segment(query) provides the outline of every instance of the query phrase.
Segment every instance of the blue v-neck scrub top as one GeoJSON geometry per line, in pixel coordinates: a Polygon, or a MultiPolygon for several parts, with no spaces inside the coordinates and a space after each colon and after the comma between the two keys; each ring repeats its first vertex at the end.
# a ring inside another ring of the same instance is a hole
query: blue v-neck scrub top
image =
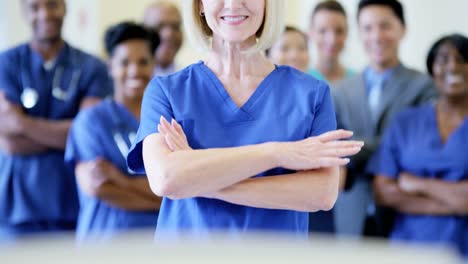
{"type": "MultiPolygon", "coordinates": [[[[230,97],[220,80],[202,61],[188,67],[172,75],[153,78],[144,95],[140,127],[135,141],[127,158],[127,163],[132,170],[141,173],[145,172],[142,156],[142,142],[149,135],[155,133],[161,114],[168,120],[175,119],[181,124],[186,134],[190,146],[195,149],[236,147],[273,141],[295,141],[336,129],[336,120],[327,84],[288,66],[277,66],[260,84],[245,104],[239,108],[230,97]]],[[[284,232],[300,238],[306,238],[308,233],[308,213],[289,210],[277,210],[257,208],[229,203],[221,200],[195,197],[186,199],[174,200],[164,197],[160,211],[156,231],[156,239],[158,235],[170,238],[176,238],[182,235],[198,238],[208,237],[213,231],[222,232],[234,237],[244,232],[253,231],[261,231],[284,232]]],[[[282,168],[276,168],[255,176],[258,177],[293,173],[282,168]]]]}
{"type": "MultiPolygon", "coordinates": [[[[0,90],[4,91],[10,102],[22,106],[21,96],[24,89],[34,90],[38,97],[36,105],[31,108],[22,107],[26,114],[33,117],[51,120],[61,120],[74,118],[79,110],[82,100],[88,97],[98,97],[103,98],[112,93],[112,82],[107,72],[105,64],[95,57],[74,48],[67,44],[60,51],[55,61],[55,65],[49,70],[44,67],[45,62],[39,54],[30,48],[29,44],[22,44],[0,54],[0,90]],[[54,83],[67,93],[65,100],[54,98],[52,87],[54,83]]],[[[38,222],[42,226],[35,229],[43,229],[46,225],[63,222],[75,223],[78,212],[78,201],[75,180],[73,171],[64,164],[64,150],[51,149],[43,153],[35,155],[10,155],[0,151],[0,227],[17,228],[27,230],[30,223],[34,227],[38,222]]]]}
{"type": "MultiPolygon", "coordinates": [[[[126,161],[126,157],[137,130],[139,122],[127,108],[112,100],[106,100],[93,107],[81,111],[74,121],[69,133],[65,155],[66,161],[74,167],[77,163],[95,160],[99,157],[108,161],[129,177],[146,177],[141,175],[134,175],[128,172],[126,161]]],[[[98,240],[110,239],[118,233],[132,229],[147,228],[153,228],[157,222],[157,210],[137,211],[126,210],[112,206],[95,197],[91,197],[79,190],[80,208],[76,232],[77,240],[81,241],[89,239],[98,240]]]]}
{"type": "MultiPolygon", "coordinates": [[[[467,153],[468,145],[468,116],[464,121],[449,137],[445,143],[441,139],[437,124],[435,107],[432,103],[420,107],[408,109],[398,115],[384,136],[380,147],[369,163],[369,171],[375,175],[380,175],[396,179],[401,172],[406,172],[430,179],[437,179],[451,182],[468,181],[468,157],[467,153]]],[[[456,245],[466,255],[468,251],[468,215],[451,215],[447,216],[415,215],[398,213],[391,234],[391,239],[419,242],[438,243],[447,243],[456,245]]]]}

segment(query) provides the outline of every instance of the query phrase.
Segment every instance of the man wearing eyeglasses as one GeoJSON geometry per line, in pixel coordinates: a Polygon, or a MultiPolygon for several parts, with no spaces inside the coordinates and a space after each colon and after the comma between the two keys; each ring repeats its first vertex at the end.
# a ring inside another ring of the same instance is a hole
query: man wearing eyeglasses
{"type": "Polygon", "coordinates": [[[183,42],[183,35],[181,27],[182,19],[179,9],[172,3],[164,1],[158,1],[146,7],[143,22],[146,27],[155,31],[159,34],[161,42],[155,53],[155,57],[156,65],[154,71],[154,76],[161,76],[173,73],[178,69],[175,62],[175,58],[183,42]]]}

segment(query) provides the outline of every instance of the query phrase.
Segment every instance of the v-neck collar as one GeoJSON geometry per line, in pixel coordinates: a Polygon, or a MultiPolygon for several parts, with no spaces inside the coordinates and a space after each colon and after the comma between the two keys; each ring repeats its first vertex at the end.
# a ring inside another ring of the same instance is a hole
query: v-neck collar
{"type": "Polygon", "coordinates": [[[431,116],[431,120],[433,123],[435,127],[437,132],[436,135],[437,144],[443,148],[444,148],[449,144],[453,137],[462,130],[464,126],[468,125],[468,116],[465,116],[465,117],[458,127],[455,128],[448,136],[445,141],[443,140],[440,129],[439,124],[440,126],[438,119],[437,107],[435,103],[431,104],[430,103],[431,116]]]}
{"type": "MultiPolygon", "coordinates": [[[[69,51],[70,47],[67,42],[64,42],[64,44],[60,50],[54,58],[53,57],[54,65],[47,71],[50,71],[56,68],[58,64],[62,65],[66,65],[69,61],[69,51]]],[[[32,61],[36,67],[46,70],[44,66],[46,62],[42,56],[28,44],[27,43],[27,47],[31,56],[32,61]]]]}
{"type": "Polygon", "coordinates": [[[124,116],[123,120],[127,120],[125,121],[122,122],[128,122],[129,125],[128,128],[136,131],[138,128],[140,122],[139,121],[130,111],[127,107],[114,100],[109,99],[111,105],[113,103],[117,110],[121,112],[119,113],[124,116]]]}
{"type": "Polygon", "coordinates": [[[237,114],[242,113],[250,118],[252,109],[258,100],[265,92],[271,83],[277,75],[278,67],[276,64],[275,67],[260,83],[252,94],[240,108],[233,100],[220,80],[211,69],[210,70],[202,60],[198,64],[200,68],[207,76],[217,91],[225,105],[231,113],[237,114]]]}

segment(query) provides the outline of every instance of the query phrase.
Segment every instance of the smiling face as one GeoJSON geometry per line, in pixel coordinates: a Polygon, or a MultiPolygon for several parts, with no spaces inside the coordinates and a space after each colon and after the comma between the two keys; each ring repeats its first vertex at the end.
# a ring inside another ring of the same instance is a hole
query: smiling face
{"type": "Polygon", "coordinates": [[[395,66],[399,62],[398,53],[399,45],[405,33],[405,28],[402,23],[389,7],[378,5],[372,5],[362,9],[358,17],[359,31],[365,49],[371,61],[371,65],[379,69],[383,69],[395,66]]]}
{"type": "Polygon", "coordinates": [[[261,26],[264,20],[265,8],[265,0],[200,0],[200,9],[204,14],[207,23],[210,29],[212,30],[214,39],[220,39],[230,43],[241,44],[247,42],[252,42],[256,37],[257,32],[261,26]]]}
{"type": "Polygon", "coordinates": [[[311,22],[310,33],[314,43],[316,44],[319,55],[327,60],[337,60],[344,47],[348,31],[346,17],[339,12],[327,10],[321,10],[314,15],[311,22]]]}
{"type": "Polygon", "coordinates": [[[279,40],[274,44],[270,50],[269,56],[273,63],[280,65],[288,65],[296,68],[302,71],[306,72],[308,67],[309,61],[309,57],[306,38],[301,32],[293,31],[285,31],[281,36],[279,40]]]}
{"type": "Polygon", "coordinates": [[[25,18],[32,29],[33,38],[41,42],[53,42],[61,40],[61,33],[65,12],[65,4],[64,0],[22,0],[22,7],[25,18]]]}
{"type": "Polygon", "coordinates": [[[117,46],[114,50],[110,60],[110,69],[111,75],[114,81],[116,95],[120,96],[122,98],[133,100],[142,98],[146,87],[151,78],[154,65],[153,62],[153,57],[149,43],[145,40],[134,39],[123,42],[117,46]]]}
{"type": "Polygon", "coordinates": [[[436,52],[432,68],[433,77],[441,95],[448,97],[468,96],[468,61],[465,60],[456,48],[451,42],[447,41],[440,45],[436,52]]]}

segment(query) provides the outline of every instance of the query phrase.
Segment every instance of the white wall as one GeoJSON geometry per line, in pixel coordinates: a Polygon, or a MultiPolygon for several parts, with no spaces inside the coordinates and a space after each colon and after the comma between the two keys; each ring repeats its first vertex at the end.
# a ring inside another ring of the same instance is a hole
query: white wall
{"type": "MultiPolygon", "coordinates": [[[[460,32],[468,36],[468,0],[401,0],[404,5],[408,27],[408,33],[402,44],[400,52],[402,60],[407,65],[423,70],[426,53],[430,45],[441,35],[454,32],[460,32]]],[[[102,34],[109,25],[124,20],[141,20],[145,7],[153,0],[67,0],[68,6],[68,11],[64,28],[64,36],[72,44],[97,55],[102,55],[102,34]]],[[[29,30],[22,20],[19,0],[0,0],[0,50],[11,46],[28,39],[29,30]]],[[[350,33],[346,49],[342,59],[346,65],[355,69],[360,69],[366,65],[367,58],[361,46],[356,27],[356,21],[355,16],[358,0],[341,0],[349,15],[350,33]]],[[[287,0],[286,22],[307,30],[308,21],[311,9],[319,0],[287,0]]],[[[200,59],[198,55],[186,41],[177,59],[182,66],[200,59]]],[[[171,0],[179,6],[186,0],[171,0]]]]}

